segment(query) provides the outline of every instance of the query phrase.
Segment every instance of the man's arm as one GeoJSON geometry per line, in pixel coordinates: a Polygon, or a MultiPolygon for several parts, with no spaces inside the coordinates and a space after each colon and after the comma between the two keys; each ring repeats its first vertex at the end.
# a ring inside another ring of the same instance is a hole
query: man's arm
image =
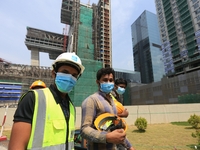
{"type": "Polygon", "coordinates": [[[13,125],[10,139],[9,143],[8,150],[23,150],[27,149],[28,142],[30,137],[31,131],[31,125],[30,123],[20,122],[15,122],[13,125]]]}
{"type": "Polygon", "coordinates": [[[96,107],[94,100],[95,101],[91,96],[84,100],[81,106],[82,110],[82,114],[81,129],[81,134],[85,139],[98,143],[106,143],[106,132],[102,132],[95,129],[94,126],[94,121],[96,114],[96,107]]]}
{"type": "Polygon", "coordinates": [[[8,150],[25,150],[27,147],[31,132],[31,127],[33,115],[34,107],[35,102],[34,101],[35,97],[33,92],[27,92],[26,94],[21,97],[19,102],[18,105],[18,106],[14,115],[14,122],[12,128],[11,135],[10,139],[9,146],[8,150]]]}

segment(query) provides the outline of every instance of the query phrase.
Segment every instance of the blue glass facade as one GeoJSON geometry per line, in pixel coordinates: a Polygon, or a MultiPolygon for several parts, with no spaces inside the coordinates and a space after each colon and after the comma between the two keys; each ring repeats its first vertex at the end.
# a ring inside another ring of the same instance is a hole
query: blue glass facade
{"type": "Polygon", "coordinates": [[[0,102],[1,104],[12,103],[12,102],[15,103],[18,101],[21,95],[21,93],[22,85],[19,83],[14,83],[0,82],[0,102]]]}
{"type": "Polygon", "coordinates": [[[129,83],[129,82],[136,83],[141,83],[140,73],[139,72],[131,71],[127,70],[119,69],[114,68],[115,72],[115,79],[119,78],[123,78],[124,79],[129,83]]]}
{"type": "Polygon", "coordinates": [[[158,81],[160,81],[164,74],[164,65],[162,59],[162,53],[160,49],[161,42],[160,37],[157,16],[154,14],[145,10],[139,17],[131,26],[132,36],[133,51],[134,65],[135,71],[137,71],[141,73],[141,83],[150,83],[158,81]]]}

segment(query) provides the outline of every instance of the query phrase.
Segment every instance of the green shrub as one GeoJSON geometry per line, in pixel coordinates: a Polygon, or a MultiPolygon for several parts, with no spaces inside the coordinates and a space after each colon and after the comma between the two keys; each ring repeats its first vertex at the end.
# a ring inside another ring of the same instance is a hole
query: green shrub
{"type": "Polygon", "coordinates": [[[192,133],[192,137],[197,138],[198,145],[200,145],[200,130],[198,129],[197,128],[195,133],[192,133]]]}
{"type": "Polygon", "coordinates": [[[134,124],[135,124],[135,125],[138,129],[140,131],[145,131],[145,130],[147,127],[147,120],[145,118],[139,117],[141,118],[137,118],[134,124]]]}
{"type": "Polygon", "coordinates": [[[188,122],[193,128],[197,129],[199,127],[200,121],[200,116],[198,116],[194,114],[193,116],[192,114],[188,120],[188,122]]]}

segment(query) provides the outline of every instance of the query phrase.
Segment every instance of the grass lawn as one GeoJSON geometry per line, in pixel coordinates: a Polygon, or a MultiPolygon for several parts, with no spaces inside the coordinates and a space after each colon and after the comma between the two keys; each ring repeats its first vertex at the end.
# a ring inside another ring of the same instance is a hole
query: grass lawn
{"type": "Polygon", "coordinates": [[[10,134],[11,130],[4,130],[2,135],[7,137],[7,139],[10,139],[10,134]]]}
{"type": "MultiPolygon", "coordinates": [[[[127,136],[129,140],[136,149],[137,150],[195,150],[194,146],[197,145],[197,139],[191,136],[192,132],[195,132],[195,130],[191,128],[192,127],[188,124],[183,122],[183,123],[160,124],[147,125],[147,128],[145,132],[139,132],[135,126],[128,126],[127,135],[127,136]]],[[[10,130],[4,130],[3,135],[7,136],[8,140],[10,137],[10,130]]],[[[200,147],[197,148],[200,150],[200,147]]]]}
{"type": "MultiPolygon", "coordinates": [[[[128,129],[127,136],[129,140],[136,149],[137,150],[190,150],[195,149],[194,145],[197,145],[197,139],[191,136],[192,132],[195,132],[195,130],[191,128],[190,124],[184,123],[173,123],[171,124],[159,124],[147,125],[147,128],[145,132],[139,132],[135,126],[129,126],[128,129]]],[[[200,150],[200,147],[197,148],[200,150]]]]}

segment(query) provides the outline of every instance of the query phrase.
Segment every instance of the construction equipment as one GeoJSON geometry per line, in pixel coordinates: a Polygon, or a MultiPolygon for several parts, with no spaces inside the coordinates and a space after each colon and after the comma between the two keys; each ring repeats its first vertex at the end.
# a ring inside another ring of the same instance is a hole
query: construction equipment
{"type": "Polygon", "coordinates": [[[124,119],[121,118],[113,114],[109,113],[105,113],[100,115],[95,119],[95,120],[94,124],[97,129],[97,130],[102,131],[106,131],[111,132],[117,129],[124,129],[125,132],[127,129],[127,125],[124,119]]]}

